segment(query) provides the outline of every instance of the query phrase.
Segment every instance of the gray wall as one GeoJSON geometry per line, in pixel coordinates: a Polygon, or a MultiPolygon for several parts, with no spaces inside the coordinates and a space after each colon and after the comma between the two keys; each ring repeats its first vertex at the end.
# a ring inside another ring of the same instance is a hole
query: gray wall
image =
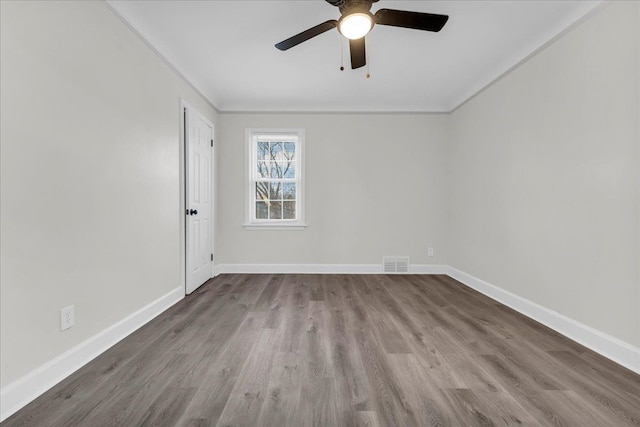
{"type": "Polygon", "coordinates": [[[409,255],[412,264],[442,264],[446,258],[446,142],[448,117],[443,115],[345,114],[221,114],[217,154],[220,160],[217,169],[218,193],[217,264],[381,264],[383,255],[409,255]],[[306,216],[308,227],[305,231],[248,231],[243,228],[245,205],[245,128],[306,128],[306,216]],[[427,247],[434,247],[436,257],[427,257],[427,247]]]}
{"type": "Polygon", "coordinates": [[[101,2],[1,2],[1,231],[0,342],[1,378],[3,386],[91,337],[181,285],[180,250],[180,146],[179,127],[181,97],[213,121],[217,120],[212,107],[186,84],[101,2]],[[76,326],[64,332],[59,331],[60,308],[75,304],[76,326]]]}
{"type": "Polygon", "coordinates": [[[459,109],[451,117],[449,234],[451,247],[449,265],[636,346],[640,344],[639,157],[640,39],[638,2],[617,2],[602,7],[598,12],[459,109]]]}

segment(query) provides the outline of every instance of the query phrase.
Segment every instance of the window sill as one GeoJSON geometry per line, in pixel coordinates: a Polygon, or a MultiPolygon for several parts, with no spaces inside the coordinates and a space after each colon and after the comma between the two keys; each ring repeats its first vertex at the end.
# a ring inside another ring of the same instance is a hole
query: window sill
{"type": "Polygon", "coordinates": [[[307,225],[305,224],[244,224],[243,226],[245,230],[253,231],[256,230],[287,231],[302,231],[306,229],[307,225]]]}

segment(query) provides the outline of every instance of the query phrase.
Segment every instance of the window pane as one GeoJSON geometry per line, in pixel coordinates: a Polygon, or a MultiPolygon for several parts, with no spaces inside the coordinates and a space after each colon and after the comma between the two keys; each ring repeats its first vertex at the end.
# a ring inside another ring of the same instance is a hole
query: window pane
{"type": "Polygon", "coordinates": [[[258,160],[257,167],[258,176],[264,178],[268,178],[270,173],[269,168],[270,163],[264,161],[258,160]]]}
{"type": "Polygon", "coordinates": [[[286,199],[295,199],[296,197],[296,184],[294,183],[283,183],[283,198],[286,199]]]}
{"type": "Polygon", "coordinates": [[[278,200],[282,199],[282,183],[273,183],[273,181],[270,185],[270,191],[269,198],[273,200],[278,200]]]}
{"type": "Polygon", "coordinates": [[[270,163],[271,171],[271,178],[282,178],[283,176],[283,164],[280,162],[272,162],[270,163]]]}
{"type": "Polygon", "coordinates": [[[256,183],[256,201],[260,201],[261,200],[265,201],[268,200],[269,196],[269,184],[264,182],[260,182],[256,183]]]}
{"type": "Polygon", "coordinates": [[[282,219],[282,202],[271,202],[270,204],[269,215],[269,219],[282,219]]]}
{"type": "Polygon", "coordinates": [[[258,142],[257,149],[257,159],[260,160],[268,159],[269,157],[269,143],[267,142],[258,142]]]}
{"type": "Polygon", "coordinates": [[[294,159],[295,153],[295,143],[291,142],[286,142],[283,144],[284,150],[284,155],[286,159],[290,160],[294,159]]]}
{"type": "Polygon", "coordinates": [[[296,219],[296,202],[294,201],[285,201],[283,204],[283,219],[296,219]]]}
{"type": "Polygon", "coordinates": [[[295,178],[295,162],[291,161],[292,162],[287,163],[284,165],[283,176],[285,178],[295,178]]]}
{"type": "Polygon", "coordinates": [[[256,203],[256,219],[267,219],[268,213],[267,203],[263,201],[259,201],[257,202],[256,203]]]}
{"type": "Polygon", "coordinates": [[[273,160],[282,160],[283,154],[282,156],[283,150],[283,144],[280,142],[271,142],[270,145],[270,159],[273,160]]]}

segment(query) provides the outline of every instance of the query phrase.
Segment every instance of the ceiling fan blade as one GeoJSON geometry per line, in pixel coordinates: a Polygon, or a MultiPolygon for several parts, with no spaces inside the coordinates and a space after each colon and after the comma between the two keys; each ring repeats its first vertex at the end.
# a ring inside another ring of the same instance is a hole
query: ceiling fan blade
{"type": "Polygon", "coordinates": [[[301,43],[306,41],[331,29],[336,27],[338,22],[337,20],[329,20],[300,33],[289,38],[275,45],[276,48],[282,51],[287,50],[301,43]]]}
{"type": "Polygon", "coordinates": [[[413,29],[437,32],[441,30],[449,18],[448,15],[442,15],[418,12],[414,12],[388,9],[381,9],[376,12],[374,16],[377,24],[408,28],[413,29]]]}
{"type": "Polygon", "coordinates": [[[362,67],[366,64],[366,50],[365,37],[358,39],[350,39],[349,41],[351,61],[351,68],[356,69],[362,67]]]}

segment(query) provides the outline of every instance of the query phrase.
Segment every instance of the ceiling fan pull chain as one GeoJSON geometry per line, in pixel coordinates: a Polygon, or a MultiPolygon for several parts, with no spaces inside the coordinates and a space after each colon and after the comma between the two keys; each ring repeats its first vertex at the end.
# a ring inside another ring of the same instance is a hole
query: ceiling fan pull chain
{"type": "Polygon", "coordinates": [[[367,34],[365,37],[365,43],[366,49],[365,53],[366,57],[365,57],[367,69],[365,76],[368,80],[370,77],[370,66],[369,53],[371,49],[369,45],[369,37],[367,34]]]}
{"type": "Polygon", "coordinates": [[[341,51],[340,58],[340,63],[341,63],[340,67],[340,71],[344,71],[344,42],[346,39],[345,37],[340,34],[339,37],[341,51]]]}

